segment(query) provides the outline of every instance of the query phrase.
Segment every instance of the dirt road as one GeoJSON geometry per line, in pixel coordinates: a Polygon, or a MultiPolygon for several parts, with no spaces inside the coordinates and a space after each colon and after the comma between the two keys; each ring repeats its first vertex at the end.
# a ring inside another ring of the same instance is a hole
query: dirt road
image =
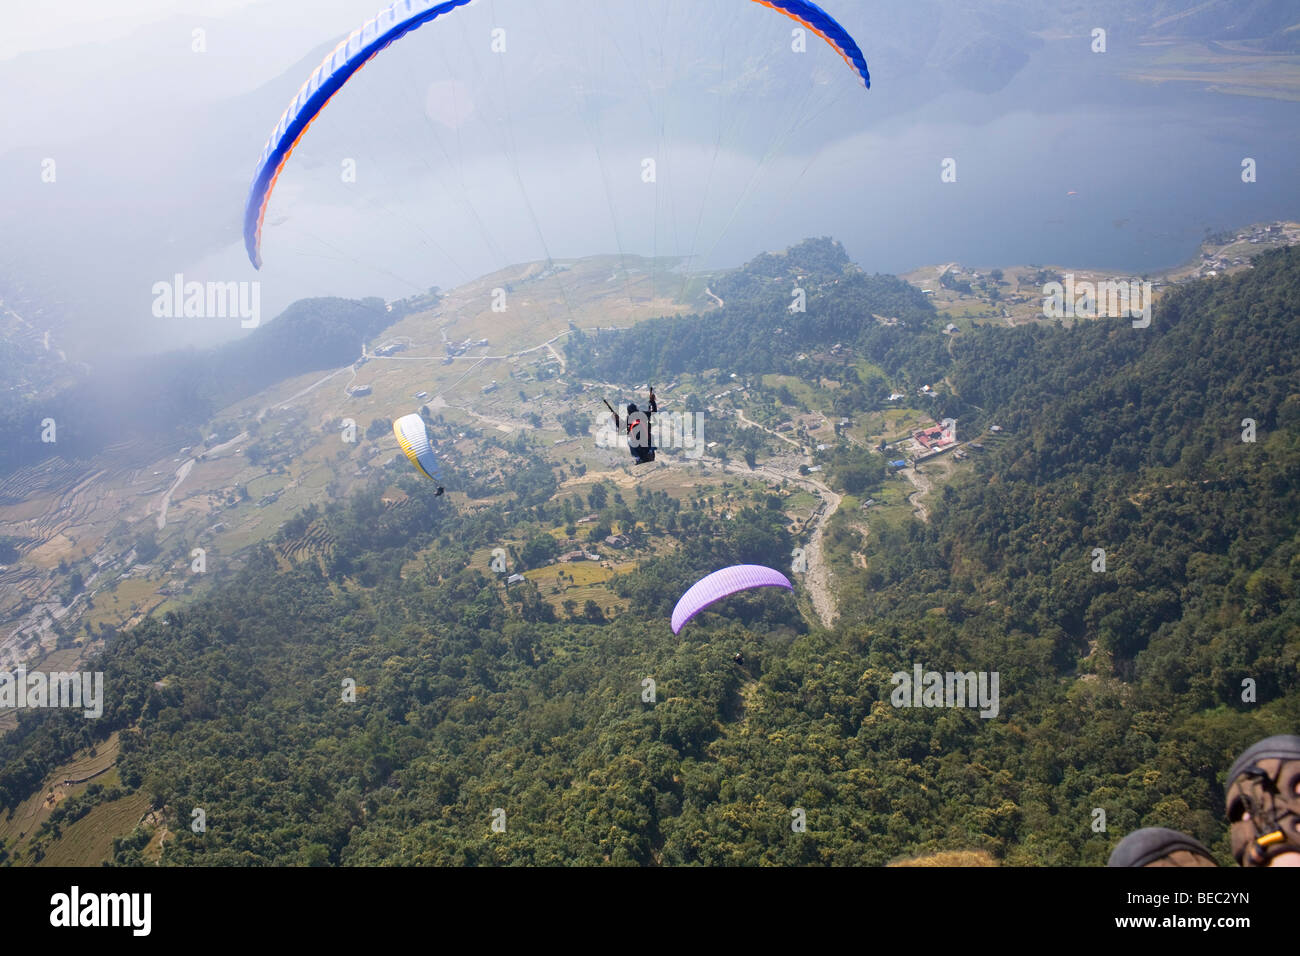
{"type": "Polygon", "coordinates": [[[914,507],[917,517],[924,522],[928,522],[928,509],[920,502],[931,491],[931,483],[925,475],[920,473],[913,467],[901,469],[901,472],[918,490],[907,497],[907,501],[914,507]]]}
{"type": "Polygon", "coordinates": [[[837,613],[837,608],[832,590],[829,563],[825,558],[822,545],[826,523],[837,510],[842,498],[822,483],[814,481],[813,485],[819,489],[826,506],[821,514],[814,520],[812,533],[805,551],[808,570],[804,578],[804,583],[808,590],[815,609],[824,627],[831,628],[837,613]]]}
{"type": "Polygon", "coordinates": [[[737,413],[739,420],[747,426],[759,428],[774,437],[786,442],[802,452],[804,451],[804,446],[799,442],[749,419],[744,414],[743,409],[737,409],[737,413]]]}
{"type": "MultiPolygon", "coordinates": [[[[802,581],[808,590],[816,612],[824,627],[830,628],[838,612],[832,591],[829,563],[825,558],[822,544],[826,524],[839,508],[842,498],[825,484],[812,477],[799,474],[797,468],[783,468],[767,464],[753,470],[776,478],[786,480],[814,490],[822,500],[822,507],[812,522],[812,532],[804,550],[808,569],[802,581]]],[[[810,465],[812,461],[801,443],[747,418],[742,409],[736,409],[739,420],[747,426],[758,428],[800,450],[803,464],[810,465]]],[[[749,469],[727,469],[747,473],[749,469]]]]}
{"type": "Polygon", "coordinates": [[[157,530],[165,529],[167,513],[172,496],[183,482],[190,472],[196,460],[189,458],[176,471],[176,480],[164,494],[160,502],[158,515],[156,521],[157,530]]]}
{"type": "Polygon", "coordinates": [[[825,484],[810,476],[799,475],[797,468],[785,468],[765,463],[751,470],[743,463],[728,462],[726,470],[730,473],[748,476],[760,476],[779,481],[785,480],[811,490],[821,498],[822,506],[812,522],[810,534],[804,552],[808,570],[804,573],[803,582],[809,593],[815,612],[824,627],[831,628],[838,612],[832,589],[832,575],[823,550],[823,540],[826,524],[839,508],[842,498],[825,484]]]}

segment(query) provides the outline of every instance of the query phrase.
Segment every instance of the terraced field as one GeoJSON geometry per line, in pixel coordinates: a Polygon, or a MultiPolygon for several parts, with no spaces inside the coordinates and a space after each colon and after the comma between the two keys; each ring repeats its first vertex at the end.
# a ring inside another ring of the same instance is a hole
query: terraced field
{"type": "MultiPolygon", "coordinates": [[[[64,828],[60,839],[52,844],[38,866],[95,866],[110,859],[114,840],[130,833],[149,810],[151,800],[144,792],[137,792],[94,807],[87,815],[64,828]]],[[[105,785],[109,784],[111,778],[105,777],[105,785]]]]}
{"type": "MultiPolygon", "coordinates": [[[[48,775],[40,788],[12,812],[0,819],[0,838],[10,856],[22,864],[33,837],[55,808],[69,797],[82,793],[93,782],[108,788],[120,784],[115,764],[119,751],[119,736],[115,733],[92,753],[88,750],[82,751],[48,775]]],[[[64,828],[61,836],[49,843],[42,865],[96,865],[107,856],[113,839],[128,833],[148,806],[148,797],[136,793],[110,803],[96,806],[83,818],[64,828]]]]}
{"type": "Polygon", "coordinates": [[[303,560],[311,555],[327,555],[334,549],[334,542],[324,522],[318,520],[309,525],[299,536],[283,543],[277,547],[277,552],[286,559],[295,562],[303,560]]]}

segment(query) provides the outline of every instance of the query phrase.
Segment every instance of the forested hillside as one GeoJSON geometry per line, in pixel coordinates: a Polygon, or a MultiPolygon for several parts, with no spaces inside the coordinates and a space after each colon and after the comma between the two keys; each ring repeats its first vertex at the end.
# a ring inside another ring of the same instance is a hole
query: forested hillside
{"type": "MultiPolygon", "coordinates": [[[[877,864],[931,850],[983,849],[1011,865],[1101,865],[1120,836],[1141,825],[1172,827],[1197,836],[1228,861],[1221,780],[1233,756],[1256,738],[1300,728],[1300,249],[1266,254],[1248,272],[1170,290],[1146,330],[1122,320],[975,330],[954,340],[950,357],[930,305],[895,279],[857,275],[822,245],[818,262],[764,260],[715,290],[728,304],[711,315],[643,324],[618,339],[579,340],[569,357],[595,373],[640,380],[719,364],[711,349],[745,372],[787,371],[797,350],[839,343],[900,379],[949,376],[936,414],[961,414],[963,428],[997,423],[1006,431],[934,500],[928,522],[868,520],[869,535],[837,516],[826,539],[840,615],[832,631],[806,625],[786,592],[737,599],[673,637],[666,616],[692,578],[725,563],[787,561],[792,542],[775,495],[760,484],[723,504],[620,492],[609,484],[539,496],[532,470],[508,478],[514,499],[479,511],[460,510],[411,477],[390,495],[393,471],[353,498],[302,518],[330,547],[288,557],[266,548],[215,594],[119,636],[103,657],[109,701],[102,720],[23,714],[19,731],[0,741],[0,806],[11,810],[61,758],[121,730],[121,784],[146,791],[168,824],[163,861],[174,864],[877,864]],[[645,560],[614,584],[630,609],[612,617],[595,604],[558,614],[531,581],[509,587],[470,562],[508,536],[539,542],[530,552],[546,558],[547,538],[586,511],[627,528],[645,560]],[[924,670],[998,672],[999,713],[891,706],[892,673],[924,670]],[[787,311],[798,275],[810,290],[806,314],[787,311]],[[190,832],[193,809],[205,811],[207,832],[190,832]],[[807,832],[791,830],[794,810],[805,811],[807,832]]],[[[117,843],[116,863],[147,863],[145,828],[117,843]]]]}
{"type": "Polygon", "coordinates": [[[734,372],[807,374],[816,371],[798,357],[800,350],[831,347],[837,343],[869,357],[891,375],[915,377],[918,381],[934,380],[947,364],[942,326],[931,303],[915,287],[893,276],[867,275],[852,266],[842,246],[825,238],[804,241],[781,254],[765,254],[713,283],[712,291],[725,302],[722,308],[705,316],[689,315],[642,322],[622,334],[594,337],[580,332],[570,336],[566,349],[569,360],[582,374],[613,381],[663,381],[674,375],[724,366],[734,372]]]}

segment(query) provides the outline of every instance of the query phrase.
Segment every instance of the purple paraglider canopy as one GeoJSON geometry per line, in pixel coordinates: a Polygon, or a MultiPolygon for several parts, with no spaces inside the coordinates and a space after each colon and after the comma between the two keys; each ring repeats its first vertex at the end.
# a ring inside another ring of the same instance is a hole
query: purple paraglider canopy
{"type": "Polygon", "coordinates": [[[756,565],[738,565],[722,569],[706,576],[687,590],[677,603],[672,614],[672,630],[676,635],[688,621],[698,613],[716,602],[740,591],[760,587],[782,587],[793,590],[791,582],[782,574],[770,568],[756,565]]]}

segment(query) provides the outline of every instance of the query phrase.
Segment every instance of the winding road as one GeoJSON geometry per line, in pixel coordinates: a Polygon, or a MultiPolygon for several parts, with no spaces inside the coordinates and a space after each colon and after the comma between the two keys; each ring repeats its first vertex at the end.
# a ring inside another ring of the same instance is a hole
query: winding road
{"type": "MultiPolygon", "coordinates": [[[[829,563],[824,557],[823,538],[826,524],[839,508],[842,498],[827,485],[813,477],[799,474],[797,470],[778,469],[769,464],[761,465],[751,470],[746,466],[728,464],[728,471],[750,474],[758,473],[780,480],[787,480],[813,490],[821,498],[823,505],[812,521],[812,531],[804,550],[808,569],[803,580],[822,625],[829,629],[837,615],[837,607],[832,590],[829,563]]],[[[747,418],[742,409],[737,409],[738,420],[750,427],[756,427],[800,450],[805,465],[811,464],[812,458],[800,443],[747,418]]]]}
{"type": "Polygon", "coordinates": [[[928,523],[928,510],[920,501],[931,491],[931,485],[927,477],[919,472],[913,467],[909,467],[900,470],[903,475],[918,489],[907,497],[907,501],[912,505],[918,518],[922,521],[928,523]]]}

